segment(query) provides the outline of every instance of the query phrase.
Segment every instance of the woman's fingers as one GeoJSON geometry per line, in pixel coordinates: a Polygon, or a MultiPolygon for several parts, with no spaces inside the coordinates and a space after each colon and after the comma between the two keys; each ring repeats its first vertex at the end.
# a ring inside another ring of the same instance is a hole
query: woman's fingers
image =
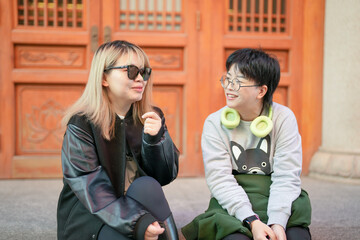
{"type": "Polygon", "coordinates": [[[143,114],[142,118],[149,119],[147,118],[161,120],[161,118],[154,112],[148,112],[144,114],[143,114]]]}
{"type": "Polygon", "coordinates": [[[165,229],[163,227],[162,229],[160,225],[157,221],[149,225],[145,233],[145,240],[149,240],[158,239],[158,236],[163,233],[165,229]]]}
{"type": "Polygon", "coordinates": [[[145,119],[144,126],[144,133],[154,136],[158,133],[161,127],[161,118],[154,112],[147,112],[141,117],[145,119]]]}

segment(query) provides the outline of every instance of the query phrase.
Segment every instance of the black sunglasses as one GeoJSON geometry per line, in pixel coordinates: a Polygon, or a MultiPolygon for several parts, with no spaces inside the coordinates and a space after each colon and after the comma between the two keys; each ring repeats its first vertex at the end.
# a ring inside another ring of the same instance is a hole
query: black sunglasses
{"type": "Polygon", "coordinates": [[[112,69],[122,69],[126,68],[127,70],[128,78],[132,80],[135,80],[139,73],[143,78],[144,81],[147,81],[149,78],[151,74],[152,69],[151,68],[147,67],[140,69],[137,66],[133,65],[127,65],[123,66],[116,66],[107,68],[103,71],[105,72],[112,69]]]}

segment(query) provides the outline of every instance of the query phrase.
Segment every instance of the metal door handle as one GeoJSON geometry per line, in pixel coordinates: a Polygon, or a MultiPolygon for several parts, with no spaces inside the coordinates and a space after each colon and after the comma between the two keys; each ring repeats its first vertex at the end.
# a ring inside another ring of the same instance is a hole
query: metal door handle
{"type": "Polygon", "coordinates": [[[98,27],[96,26],[92,26],[90,32],[91,49],[94,53],[97,50],[99,42],[98,29],[98,27]]]}
{"type": "Polygon", "coordinates": [[[110,42],[111,40],[111,28],[110,26],[106,26],[104,29],[104,40],[105,44],[106,42],[110,42]]]}

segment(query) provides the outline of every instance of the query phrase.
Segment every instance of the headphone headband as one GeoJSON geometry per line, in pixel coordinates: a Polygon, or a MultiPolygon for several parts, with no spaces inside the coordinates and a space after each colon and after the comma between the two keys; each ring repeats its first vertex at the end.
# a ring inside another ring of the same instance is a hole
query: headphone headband
{"type": "Polygon", "coordinates": [[[272,106],[271,104],[269,107],[269,112],[268,116],[271,120],[272,118],[272,113],[273,115],[272,106]]]}

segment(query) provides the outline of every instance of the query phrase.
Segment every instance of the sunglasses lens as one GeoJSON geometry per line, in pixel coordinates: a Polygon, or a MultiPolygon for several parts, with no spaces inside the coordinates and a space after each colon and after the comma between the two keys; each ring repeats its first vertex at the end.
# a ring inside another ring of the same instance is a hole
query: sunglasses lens
{"type": "Polygon", "coordinates": [[[130,65],[127,70],[128,70],[128,78],[132,80],[135,80],[138,74],[139,74],[139,70],[136,66],[130,65]]]}
{"type": "Polygon", "coordinates": [[[147,81],[149,78],[151,74],[151,68],[146,68],[140,69],[136,66],[132,65],[129,65],[127,69],[128,73],[128,78],[132,80],[135,80],[139,73],[143,78],[144,81],[147,81]]]}
{"type": "Polygon", "coordinates": [[[145,82],[146,81],[149,79],[149,78],[151,74],[151,68],[145,68],[141,70],[141,74],[145,82]]]}

